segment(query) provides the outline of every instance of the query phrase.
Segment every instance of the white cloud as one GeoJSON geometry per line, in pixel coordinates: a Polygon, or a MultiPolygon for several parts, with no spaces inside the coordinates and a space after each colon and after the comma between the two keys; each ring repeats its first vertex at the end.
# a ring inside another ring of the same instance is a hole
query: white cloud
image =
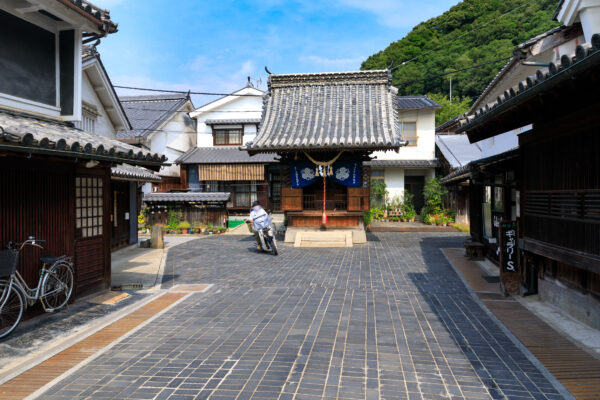
{"type": "Polygon", "coordinates": [[[410,28],[432,17],[439,15],[445,11],[451,6],[458,2],[455,0],[423,0],[419,1],[405,0],[337,0],[340,5],[361,10],[375,15],[380,24],[395,28],[410,28]]]}

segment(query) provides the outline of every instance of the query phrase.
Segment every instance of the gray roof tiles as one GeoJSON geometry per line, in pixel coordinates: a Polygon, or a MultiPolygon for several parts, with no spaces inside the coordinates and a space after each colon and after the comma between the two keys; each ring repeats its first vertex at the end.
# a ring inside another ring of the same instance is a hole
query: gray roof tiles
{"type": "Polygon", "coordinates": [[[278,162],[278,156],[273,153],[262,153],[250,156],[246,150],[241,150],[237,147],[197,147],[190,150],[176,160],[175,163],[180,164],[210,164],[253,163],[273,163],[278,162]]]}
{"type": "Polygon", "coordinates": [[[250,143],[244,148],[251,152],[286,150],[333,149],[349,148],[374,150],[395,149],[404,144],[401,140],[397,122],[396,97],[391,90],[391,77],[388,70],[371,71],[273,75],[269,75],[269,93],[266,97],[259,133],[253,143],[250,143]]]}
{"type": "Polygon", "coordinates": [[[436,135],[436,144],[438,148],[453,169],[462,167],[474,160],[481,158],[482,150],[480,146],[476,143],[471,144],[466,134],[461,134],[457,135],[436,135]]]}
{"type": "Polygon", "coordinates": [[[227,202],[230,198],[231,194],[228,192],[176,192],[172,193],[145,193],[143,201],[146,202],[227,202]]]}
{"type": "Polygon", "coordinates": [[[208,119],[204,121],[205,124],[210,125],[230,125],[241,124],[257,124],[261,122],[261,118],[247,118],[243,119],[208,119]]]}
{"type": "Polygon", "coordinates": [[[124,96],[120,97],[120,101],[132,126],[132,130],[128,131],[119,131],[116,136],[121,139],[145,138],[162,124],[174,115],[189,99],[188,95],[176,94],[169,95],[124,96]]]}
{"type": "Polygon", "coordinates": [[[440,166],[439,160],[435,159],[433,160],[374,160],[362,163],[365,165],[376,167],[394,167],[417,168],[435,168],[440,166]]]}
{"type": "Polygon", "coordinates": [[[32,152],[45,153],[51,152],[58,155],[76,157],[83,159],[94,159],[115,161],[138,165],[159,166],[166,160],[164,156],[105,137],[92,134],[78,129],[66,123],[43,119],[7,111],[0,111],[0,143],[15,147],[15,151],[23,151],[28,149],[32,152]]]}
{"type": "Polygon", "coordinates": [[[438,103],[426,96],[397,96],[397,100],[396,105],[400,110],[413,109],[437,109],[442,107],[438,103]]]}
{"type": "Polygon", "coordinates": [[[144,168],[132,166],[127,164],[120,164],[116,166],[111,168],[111,176],[118,179],[142,182],[160,182],[161,180],[160,176],[156,175],[151,171],[144,168]]]}

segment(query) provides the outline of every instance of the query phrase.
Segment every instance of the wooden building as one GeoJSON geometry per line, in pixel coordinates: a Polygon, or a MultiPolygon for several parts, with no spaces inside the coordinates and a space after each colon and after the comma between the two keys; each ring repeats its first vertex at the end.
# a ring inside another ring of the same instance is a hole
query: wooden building
{"type": "Polygon", "coordinates": [[[236,147],[226,146],[220,147],[197,147],[188,151],[176,161],[180,166],[187,183],[187,189],[191,192],[221,192],[232,193],[226,206],[230,214],[243,214],[247,215],[253,201],[258,200],[267,209],[279,211],[281,207],[281,190],[278,157],[272,153],[259,154],[252,156],[236,147]]]}
{"type": "Polygon", "coordinates": [[[296,241],[296,233],[323,229],[344,230],[352,233],[352,242],[363,244],[366,240],[363,223],[364,211],[369,210],[369,168],[363,165],[363,161],[370,161],[370,153],[379,150],[398,150],[404,143],[398,130],[397,110],[395,109],[396,91],[391,85],[391,72],[386,70],[356,72],[270,75],[268,83],[269,90],[258,134],[254,141],[243,146],[251,155],[261,153],[276,153],[280,155],[281,177],[281,207],[287,218],[286,241],[296,241]]]}
{"type": "Polygon", "coordinates": [[[231,197],[231,193],[221,193],[217,192],[203,193],[181,192],[183,193],[151,193],[145,194],[143,199],[148,211],[148,222],[152,225],[157,224],[168,225],[168,214],[170,210],[180,213],[181,220],[189,222],[193,228],[200,224],[221,227],[226,225],[228,215],[226,206],[231,197]]]}
{"type": "Polygon", "coordinates": [[[76,127],[82,120],[82,43],[93,41],[116,31],[116,24],[111,21],[109,12],[98,8],[85,1],[36,1],[17,0],[9,2],[0,2],[0,41],[2,48],[0,64],[4,66],[0,83],[0,248],[10,241],[21,241],[31,236],[47,240],[44,250],[29,248],[22,254],[19,269],[29,285],[37,283],[40,265],[39,255],[67,255],[73,257],[75,272],[75,296],[110,287],[111,269],[111,221],[113,213],[111,194],[111,167],[124,163],[158,170],[165,160],[158,154],[128,145],[107,137],[99,136],[76,127]]]}
{"type": "Polygon", "coordinates": [[[511,163],[518,175],[520,196],[516,216],[519,220],[522,283],[528,293],[538,292],[541,299],[554,304],[575,318],[600,329],[600,213],[600,138],[598,134],[600,128],[600,34],[594,34],[589,43],[579,44],[574,53],[561,55],[559,62],[551,64],[509,90],[493,104],[479,111],[464,122],[459,131],[466,132],[472,143],[527,124],[532,127],[519,135],[519,157],[517,162],[506,160],[497,162],[511,163]]]}

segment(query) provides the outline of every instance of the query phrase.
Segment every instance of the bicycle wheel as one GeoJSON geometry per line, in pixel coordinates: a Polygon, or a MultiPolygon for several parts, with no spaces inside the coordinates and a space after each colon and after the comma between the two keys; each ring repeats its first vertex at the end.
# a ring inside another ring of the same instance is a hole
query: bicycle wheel
{"type": "Polygon", "coordinates": [[[0,339],[6,337],[14,330],[21,320],[25,306],[24,300],[22,295],[18,289],[14,285],[14,283],[9,292],[9,282],[5,281],[0,281],[0,339]]]}
{"type": "Polygon", "coordinates": [[[46,311],[50,312],[58,310],[64,307],[67,303],[72,293],[74,280],[72,268],[67,262],[62,262],[52,266],[45,275],[42,283],[41,300],[44,304],[46,311]]]}

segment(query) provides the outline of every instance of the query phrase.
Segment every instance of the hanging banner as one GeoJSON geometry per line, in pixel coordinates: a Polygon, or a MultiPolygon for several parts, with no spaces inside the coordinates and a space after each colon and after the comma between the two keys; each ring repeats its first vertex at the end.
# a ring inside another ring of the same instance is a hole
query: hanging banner
{"type": "Polygon", "coordinates": [[[361,187],[361,163],[356,161],[349,161],[347,162],[335,162],[331,167],[331,171],[329,167],[322,168],[310,162],[294,162],[290,164],[290,171],[292,188],[301,188],[309,185],[313,183],[320,177],[322,173],[326,173],[327,177],[340,184],[350,187],[361,187]]]}
{"type": "Polygon", "coordinates": [[[301,188],[309,185],[315,182],[318,178],[316,172],[317,167],[315,164],[308,162],[294,162],[290,164],[290,171],[292,188],[301,188]]]}
{"type": "Polygon", "coordinates": [[[332,167],[333,169],[333,174],[329,177],[334,181],[345,186],[352,187],[361,187],[361,163],[356,161],[345,162],[341,161],[342,162],[335,162],[332,167]]]}

